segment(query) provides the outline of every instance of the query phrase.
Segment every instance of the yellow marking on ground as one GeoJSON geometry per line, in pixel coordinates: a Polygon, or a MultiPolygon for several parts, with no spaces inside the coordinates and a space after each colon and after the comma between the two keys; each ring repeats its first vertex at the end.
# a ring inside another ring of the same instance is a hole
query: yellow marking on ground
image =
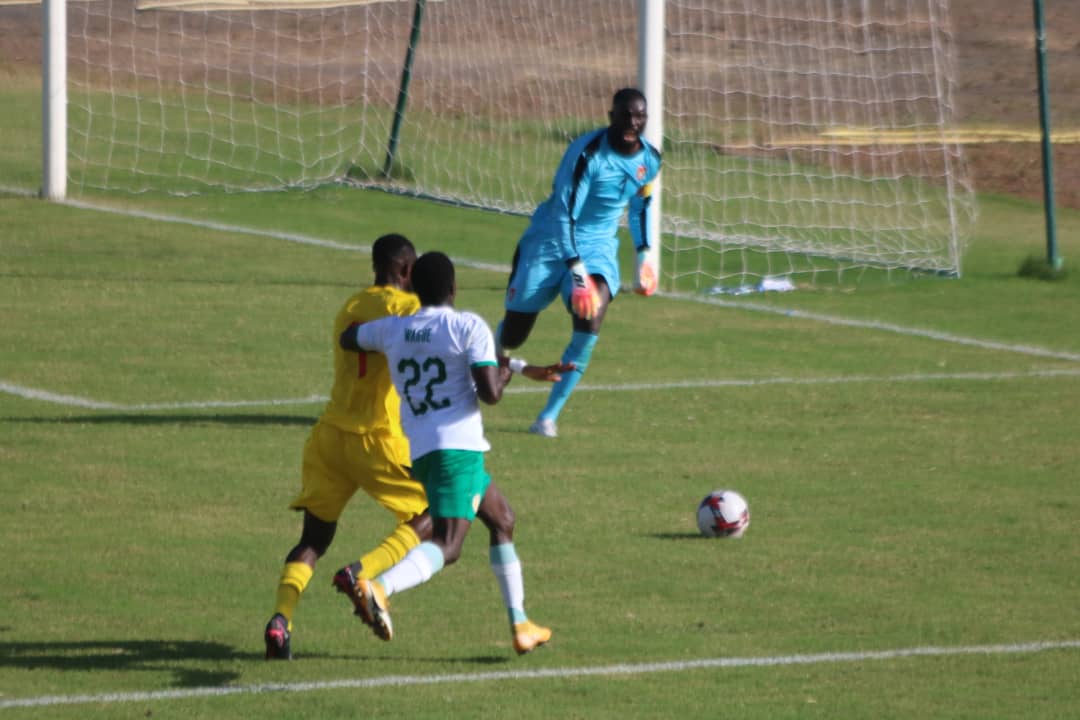
{"type": "MultiPolygon", "coordinates": [[[[221,10],[226,11],[251,10],[288,10],[321,9],[339,7],[369,5],[392,2],[405,2],[405,0],[141,0],[135,4],[138,11],[154,10],[201,11],[221,10]]],[[[41,5],[43,0],[0,0],[0,6],[33,5],[41,5]]],[[[95,2],[100,0],[67,0],[67,2],[95,2]]],[[[442,2],[445,0],[426,0],[430,2],[442,2]]]]}
{"type": "MultiPolygon", "coordinates": [[[[872,145],[876,144],[907,145],[930,143],[945,143],[956,144],[1041,142],[1042,134],[1038,129],[972,127],[950,129],[942,131],[935,129],[914,129],[880,130],[853,128],[836,128],[813,135],[790,136],[763,143],[758,147],[785,147],[807,145],[872,145]]],[[[1052,131],[1050,141],[1061,144],[1071,144],[1080,143],[1080,130],[1052,131]]]]}
{"type": "MultiPolygon", "coordinates": [[[[214,11],[301,10],[371,5],[395,2],[404,2],[404,0],[137,0],[136,9],[140,11],[161,10],[169,10],[195,12],[214,11]]],[[[431,2],[440,2],[444,0],[427,0],[431,2]]]]}

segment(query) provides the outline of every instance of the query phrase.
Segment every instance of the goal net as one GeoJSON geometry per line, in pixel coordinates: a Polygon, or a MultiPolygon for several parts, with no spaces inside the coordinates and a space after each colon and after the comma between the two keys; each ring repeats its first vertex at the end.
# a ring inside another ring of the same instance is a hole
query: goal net
{"type": "MultiPolygon", "coordinates": [[[[552,175],[569,138],[605,123],[613,90],[637,83],[637,0],[429,0],[418,8],[415,0],[70,0],[68,14],[69,192],[187,193],[303,188],[340,181],[512,213],[529,213],[550,189],[552,175]],[[411,41],[419,38],[411,67],[404,63],[411,41]]],[[[948,0],[666,0],[662,283],[667,290],[729,291],[776,277],[810,282],[822,271],[903,267],[957,275],[973,203],[958,144],[951,137],[953,69],[948,0]]]]}

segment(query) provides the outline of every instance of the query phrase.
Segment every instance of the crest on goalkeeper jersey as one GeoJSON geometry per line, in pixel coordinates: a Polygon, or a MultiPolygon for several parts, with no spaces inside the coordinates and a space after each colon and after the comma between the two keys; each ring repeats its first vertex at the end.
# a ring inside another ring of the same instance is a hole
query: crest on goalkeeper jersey
{"type": "Polygon", "coordinates": [[[645,179],[647,172],[647,168],[643,165],[639,165],[637,172],[637,179],[640,181],[645,179]]]}

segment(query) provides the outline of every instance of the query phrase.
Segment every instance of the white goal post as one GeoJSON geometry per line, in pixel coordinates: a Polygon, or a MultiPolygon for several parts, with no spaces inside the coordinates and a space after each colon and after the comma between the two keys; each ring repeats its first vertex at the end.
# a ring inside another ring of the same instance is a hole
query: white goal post
{"type": "Polygon", "coordinates": [[[975,204],[953,124],[954,59],[948,0],[270,0],[69,0],[45,0],[43,196],[137,193],[178,195],[305,188],[338,182],[525,215],[550,191],[552,174],[569,138],[605,123],[611,96],[618,87],[638,85],[649,100],[648,138],[664,151],[662,213],[656,213],[663,290],[738,293],[780,278],[807,284],[826,273],[846,279],[879,267],[957,276],[975,204]]]}
{"type": "Polygon", "coordinates": [[[66,195],[67,171],[67,61],[66,43],[67,35],[66,0],[43,0],[43,28],[42,127],[43,177],[42,182],[42,196],[51,200],[63,200],[66,195]]]}

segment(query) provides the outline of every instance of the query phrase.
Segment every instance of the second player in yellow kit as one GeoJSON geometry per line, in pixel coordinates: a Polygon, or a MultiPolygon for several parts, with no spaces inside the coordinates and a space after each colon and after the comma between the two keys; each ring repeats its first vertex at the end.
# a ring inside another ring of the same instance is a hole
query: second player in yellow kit
{"type": "MultiPolygon", "coordinates": [[[[302,492],[289,506],[297,510],[306,510],[327,522],[337,521],[346,504],[357,489],[362,489],[404,522],[422,513],[428,505],[423,490],[409,475],[409,445],[400,424],[400,399],[393,387],[385,357],[375,353],[348,356],[337,346],[334,357],[335,379],[330,401],[307,441],[303,457],[302,492]]],[[[352,296],[338,314],[334,328],[337,336],[349,327],[390,315],[411,315],[420,307],[416,296],[395,287],[375,285],[352,296]]]]}
{"type": "Polygon", "coordinates": [[[363,602],[354,589],[360,577],[374,577],[399,561],[410,550],[432,534],[424,488],[410,476],[410,450],[400,423],[400,399],[393,387],[385,356],[375,353],[344,353],[336,340],[346,328],[391,315],[412,315],[419,307],[419,300],[411,293],[410,274],[416,255],[413,245],[401,235],[382,235],[372,247],[375,284],[349,297],[334,321],[333,336],[335,378],[329,403],[308,437],[303,454],[301,491],[289,507],[305,513],[300,541],[287,555],[278,586],[274,612],[264,632],[267,659],[291,659],[292,618],[300,597],[313,575],[315,564],[331,544],[339,517],[358,488],[396,516],[399,525],[379,546],[333,576],[335,586],[356,604],[363,602]]]}

